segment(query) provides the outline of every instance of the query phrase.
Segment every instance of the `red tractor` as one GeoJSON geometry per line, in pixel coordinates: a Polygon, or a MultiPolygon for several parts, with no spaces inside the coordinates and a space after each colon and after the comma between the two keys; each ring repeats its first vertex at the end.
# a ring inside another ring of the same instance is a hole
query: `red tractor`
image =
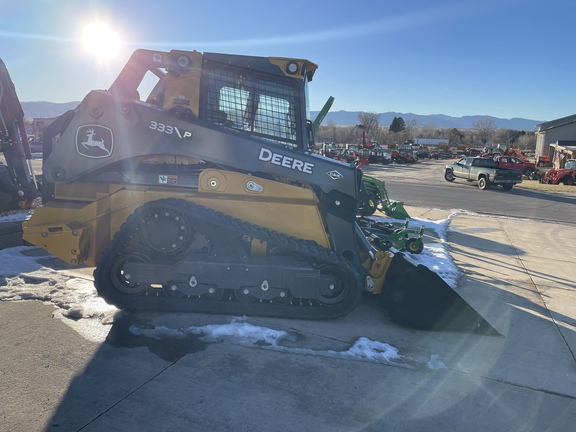
{"type": "Polygon", "coordinates": [[[416,161],[414,157],[408,154],[403,153],[396,150],[393,150],[391,154],[391,162],[398,164],[413,163],[417,162],[416,161]]]}
{"type": "Polygon", "coordinates": [[[558,184],[562,183],[566,185],[574,185],[576,182],[576,159],[571,159],[566,161],[565,167],[561,169],[552,169],[547,172],[541,180],[542,183],[554,184],[558,184]]]}

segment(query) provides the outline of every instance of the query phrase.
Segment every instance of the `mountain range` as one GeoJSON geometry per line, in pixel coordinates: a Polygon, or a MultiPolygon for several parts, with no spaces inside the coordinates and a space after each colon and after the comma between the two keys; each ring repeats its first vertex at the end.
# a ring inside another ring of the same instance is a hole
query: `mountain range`
{"type": "MultiPolygon", "coordinates": [[[[433,125],[435,127],[442,128],[475,129],[474,124],[481,119],[491,119],[496,129],[507,129],[532,131],[537,124],[544,123],[545,121],[534,120],[519,118],[506,119],[489,116],[483,116],[479,115],[473,116],[453,117],[441,114],[429,115],[422,115],[410,113],[388,112],[380,113],[379,122],[380,126],[389,126],[395,117],[401,117],[406,121],[417,120],[421,127],[433,125]]],[[[79,102],[58,103],[46,102],[21,102],[26,118],[51,118],[56,117],[71,109],[76,108],[79,102]]],[[[342,111],[329,112],[324,119],[323,124],[330,122],[336,125],[343,126],[349,126],[359,124],[358,116],[360,111],[342,111]]],[[[318,111],[312,111],[311,114],[312,119],[316,118],[318,111]]]]}
{"type": "Polygon", "coordinates": [[[41,101],[35,101],[31,102],[20,102],[26,118],[52,118],[57,117],[69,110],[76,108],[80,102],[57,103],[41,101]]]}
{"type": "MultiPolygon", "coordinates": [[[[483,115],[456,117],[441,114],[427,115],[422,115],[411,113],[389,112],[379,113],[379,126],[389,126],[395,117],[401,117],[406,123],[410,120],[417,120],[419,123],[419,127],[430,126],[441,128],[475,129],[475,123],[481,119],[488,119],[492,120],[496,129],[504,129],[533,131],[537,125],[545,122],[545,121],[517,118],[506,119],[483,115]]],[[[336,111],[328,113],[323,121],[323,125],[330,121],[334,124],[344,126],[357,125],[359,122],[358,115],[362,112],[356,111],[336,111]]],[[[314,119],[318,115],[319,111],[312,111],[310,116],[314,119]]]]}

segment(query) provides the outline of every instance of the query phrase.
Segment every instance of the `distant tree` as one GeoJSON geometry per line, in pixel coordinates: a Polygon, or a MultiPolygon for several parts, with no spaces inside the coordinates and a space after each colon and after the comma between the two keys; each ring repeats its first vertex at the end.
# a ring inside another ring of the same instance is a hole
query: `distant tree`
{"type": "Polygon", "coordinates": [[[463,145],[465,138],[465,134],[460,131],[456,128],[452,128],[447,134],[450,141],[451,145],[463,145]]]}
{"type": "Polygon", "coordinates": [[[518,138],[517,143],[518,148],[520,148],[526,150],[535,150],[536,148],[536,134],[533,132],[529,132],[523,131],[522,135],[518,138]]]}
{"type": "Polygon", "coordinates": [[[356,126],[343,126],[335,125],[331,120],[325,125],[320,125],[315,135],[316,141],[319,142],[331,142],[337,144],[342,144],[351,143],[357,141],[358,134],[358,130],[356,126]]]}
{"type": "Polygon", "coordinates": [[[373,138],[378,141],[379,145],[383,146],[381,147],[385,147],[388,145],[389,137],[390,132],[389,131],[388,127],[379,127],[377,132],[374,134],[373,138]]]}
{"type": "Polygon", "coordinates": [[[421,124],[420,120],[416,119],[408,119],[405,123],[405,132],[406,130],[407,139],[413,140],[415,137],[416,128],[417,130],[421,125],[421,124]]]}
{"type": "Polygon", "coordinates": [[[424,126],[419,129],[418,138],[425,138],[427,139],[436,137],[436,132],[438,128],[435,124],[431,123],[424,126]]]}
{"type": "Polygon", "coordinates": [[[316,142],[337,142],[337,127],[332,120],[328,120],[326,124],[321,124],[315,134],[316,142]]]}
{"type": "Polygon", "coordinates": [[[406,130],[406,124],[402,117],[394,117],[391,124],[389,128],[390,132],[397,133],[397,132],[401,132],[406,130]]]}
{"type": "Polygon", "coordinates": [[[474,122],[474,127],[477,133],[477,137],[480,142],[484,145],[491,140],[494,134],[495,128],[494,121],[487,117],[483,117],[474,122]]]}
{"type": "Polygon", "coordinates": [[[359,138],[358,135],[358,128],[355,126],[349,126],[345,127],[342,127],[340,132],[340,136],[339,143],[343,143],[344,144],[349,143],[353,143],[358,142],[359,138]]]}
{"type": "Polygon", "coordinates": [[[360,112],[358,115],[359,126],[366,132],[366,135],[371,137],[373,132],[376,132],[379,126],[379,122],[380,114],[372,112],[360,112]]]}
{"type": "Polygon", "coordinates": [[[523,133],[523,131],[514,130],[508,129],[499,129],[495,135],[497,142],[505,143],[510,147],[515,147],[516,142],[523,133]]]}

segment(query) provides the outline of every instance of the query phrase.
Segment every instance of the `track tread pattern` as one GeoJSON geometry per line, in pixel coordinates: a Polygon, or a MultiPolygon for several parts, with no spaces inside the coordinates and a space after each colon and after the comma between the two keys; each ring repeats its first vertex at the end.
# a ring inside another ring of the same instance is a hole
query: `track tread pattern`
{"type": "Polygon", "coordinates": [[[362,291],[359,275],[349,261],[339,253],[323,247],[312,241],[300,239],[223,214],[195,203],[173,198],[165,198],[142,205],[126,220],[103,252],[94,271],[95,286],[99,294],[109,303],[121,308],[136,310],[186,311],[197,312],[252,315],[302,319],[332,319],[345,316],[355,308],[362,291]],[[266,302],[243,303],[227,299],[216,301],[208,301],[192,297],[175,299],[164,296],[157,288],[156,295],[125,295],[113,288],[109,280],[109,276],[112,264],[115,258],[123,253],[124,248],[136,233],[136,228],[144,213],[153,206],[171,209],[184,214],[193,220],[232,232],[249,236],[279,247],[316,265],[326,265],[335,266],[344,271],[348,277],[349,293],[343,300],[333,305],[317,304],[295,304],[285,305],[266,302]]]}

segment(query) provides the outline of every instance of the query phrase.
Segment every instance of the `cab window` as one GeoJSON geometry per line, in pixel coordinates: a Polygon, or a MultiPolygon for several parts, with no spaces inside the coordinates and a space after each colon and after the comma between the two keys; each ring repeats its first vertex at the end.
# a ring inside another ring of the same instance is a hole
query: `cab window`
{"type": "Polygon", "coordinates": [[[207,94],[203,117],[209,121],[252,134],[276,144],[292,147],[296,147],[298,142],[297,114],[296,99],[297,89],[287,83],[272,81],[244,71],[234,69],[214,68],[207,71],[207,94]]]}

